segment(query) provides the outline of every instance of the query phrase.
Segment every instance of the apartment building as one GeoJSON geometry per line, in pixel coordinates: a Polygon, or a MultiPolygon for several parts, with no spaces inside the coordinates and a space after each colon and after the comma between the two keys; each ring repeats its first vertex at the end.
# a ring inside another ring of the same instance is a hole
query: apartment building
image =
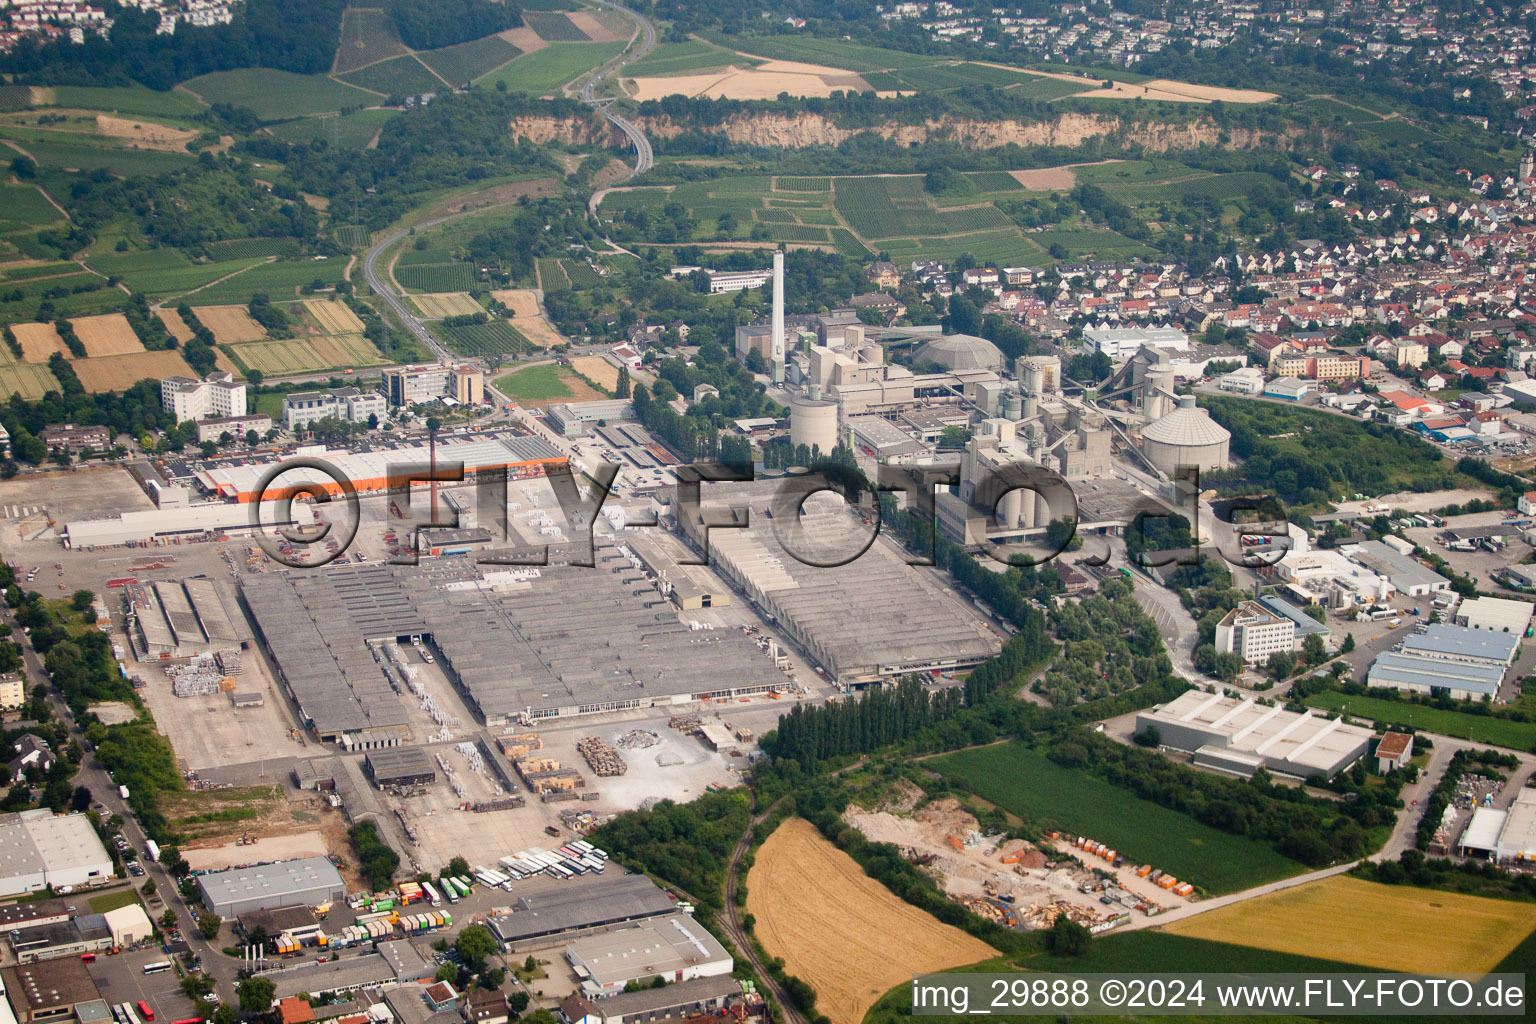
{"type": "Polygon", "coordinates": [[[216,371],[199,380],[178,376],[162,379],[161,384],[162,407],[178,422],[211,418],[244,417],[247,413],[247,393],[245,383],[235,381],[233,374],[223,371],[216,371]]]}

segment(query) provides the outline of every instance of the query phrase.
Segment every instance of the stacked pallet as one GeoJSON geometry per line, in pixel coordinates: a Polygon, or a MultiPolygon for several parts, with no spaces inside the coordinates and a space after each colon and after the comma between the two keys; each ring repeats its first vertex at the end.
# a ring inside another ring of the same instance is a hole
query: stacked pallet
{"type": "Polygon", "coordinates": [[[602,777],[623,776],[627,771],[627,764],[617,752],[598,737],[584,737],[577,742],[577,749],[597,776],[602,777]]]}

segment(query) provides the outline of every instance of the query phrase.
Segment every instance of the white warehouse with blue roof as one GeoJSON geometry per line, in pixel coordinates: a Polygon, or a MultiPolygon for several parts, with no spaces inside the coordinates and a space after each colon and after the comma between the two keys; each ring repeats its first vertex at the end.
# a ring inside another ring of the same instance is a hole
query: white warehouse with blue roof
{"type": "Polygon", "coordinates": [[[1520,638],[1520,634],[1493,632],[1446,624],[1429,624],[1422,632],[1409,635],[1396,650],[1382,653],[1372,665],[1367,676],[1366,685],[1425,694],[1444,694],[1456,699],[1494,699],[1516,654],[1520,638]]]}

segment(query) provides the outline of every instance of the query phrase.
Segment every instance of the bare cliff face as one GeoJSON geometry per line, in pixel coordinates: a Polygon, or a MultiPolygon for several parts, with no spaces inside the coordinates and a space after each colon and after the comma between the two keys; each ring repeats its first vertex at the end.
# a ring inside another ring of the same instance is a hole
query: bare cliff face
{"type": "MultiPolygon", "coordinates": [[[[945,116],[917,124],[883,124],[860,128],[846,128],[821,115],[752,114],[736,116],[715,129],[734,143],[766,148],[801,148],[815,146],[835,146],[862,132],[870,132],[903,145],[948,141],[983,150],[1010,144],[1024,145],[1074,146],[1098,137],[1128,144],[1138,144],[1151,152],[1164,152],[1218,144],[1222,132],[1213,120],[1205,118],[1179,123],[1128,121],[1116,116],[1069,113],[1043,122],[987,121],[945,116]]],[[[665,117],[640,119],[645,130],[657,138],[672,138],[686,129],[665,117]]],[[[1237,129],[1225,143],[1242,149],[1280,140],[1276,137],[1237,129]]]]}
{"type": "Polygon", "coordinates": [[[515,117],[509,124],[509,131],[513,138],[525,138],[537,145],[554,143],[582,145],[596,143],[610,143],[616,141],[616,135],[606,122],[596,122],[586,119],[550,116],[530,116],[515,117]]]}

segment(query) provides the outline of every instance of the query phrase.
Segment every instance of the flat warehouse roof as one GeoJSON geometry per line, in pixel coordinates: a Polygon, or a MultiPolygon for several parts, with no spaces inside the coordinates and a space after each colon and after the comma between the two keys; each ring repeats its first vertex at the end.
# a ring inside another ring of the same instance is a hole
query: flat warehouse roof
{"type": "Polygon", "coordinates": [[[1369,671],[1367,681],[1370,686],[1401,686],[1432,689],[1457,689],[1486,694],[1496,693],[1506,672],[1502,667],[1484,662],[1456,661],[1395,652],[1385,652],[1378,656],[1369,671]]]}
{"type": "Polygon", "coordinates": [[[322,888],[345,888],[344,883],[334,865],[325,856],[234,869],[198,876],[198,882],[208,900],[216,905],[241,901],[253,897],[280,897],[286,894],[301,896],[322,888]]]}
{"type": "MultiPolygon", "coordinates": [[[[894,675],[927,667],[974,664],[999,652],[1002,643],[992,630],[943,590],[924,567],[910,565],[885,541],[878,538],[861,554],[847,561],[866,540],[869,528],[824,495],[814,495],[804,504],[805,514],[794,518],[805,533],[781,542],[778,521],[770,515],[772,492],[713,483],[710,488],[731,496],[732,506],[746,500],[752,530],[712,528],[708,533],[709,561],[723,574],[732,579],[837,679],[894,675]]],[[[700,513],[720,515],[720,504],[709,504],[700,513]]]]}
{"type": "Polygon", "coordinates": [[[594,982],[607,987],[637,978],[668,974],[701,964],[730,960],[730,954],[701,924],[682,914],[675,914],[572,940],[568,948],[569,954],[587,968],[594,982]]]}
{"type": "Polygon", "coordinates": [[[1287,766],[1332,775],[1358,756],[1368,745],[1373,735],[1370,730],[1310,713],[1297,714],[1277,705],[1262,705],[1252,698],[1238,699],[1191,689],[1163,706],[1138,714],[1138,726],[1157,725],[1164,744],[1182,749],[1200,749],[1206,745],[1226,753],[1259,757],[1272,767],[1287,766]],[[1196,745],[1186,748],[1186,741],[1196,745]]]}
{"type": "Polygon", "coordinates": [[[374,727],[406,728],[405,709],[363,641],[429,633],[472,706],[490,720],[528,712],[539,717],[603,710],[613,706],[645,706],[663,699],[784,686],[784,677],[754,642],[736,630],[693,631],[625,555],[610,543],[598,543],[591,567],[557,564],[539,567],[537,578],[511,582],[486,576],[470,558],[449,557],[412,567],[376,563],[252,576],[244,581],[246,601],[300,706],[322,736],[374,727]]]}
{"type": "Polygon", "coordinates": [[[1441,623],[1426,625],[1424,634],[1414,633],[1404,638],[1402,644],[1403,652],[1500,662],[1507,666],[1513,659],[1521,637],[1516,634],[1479,630],[1441,623]]]}
{"type": "Polygon", "coordinates": [[[385,784],[394,779],[413,779],[425,776],[435,777],[436,770],[431,758],[421,747],[388,747],[369,751],[366,756],[368,771],[378,783],[385,784]]]}
{"type": "Polygon", "coordinates": [[[511,914],[502,914],[491,918],[487,925],[506,943],[669,913],[676,905],[657,885],[644,875],[615,875],[610,872],[594,877],[585,877],[559,884],[550,883],[556,887],[520,896],[511,914]]]}

